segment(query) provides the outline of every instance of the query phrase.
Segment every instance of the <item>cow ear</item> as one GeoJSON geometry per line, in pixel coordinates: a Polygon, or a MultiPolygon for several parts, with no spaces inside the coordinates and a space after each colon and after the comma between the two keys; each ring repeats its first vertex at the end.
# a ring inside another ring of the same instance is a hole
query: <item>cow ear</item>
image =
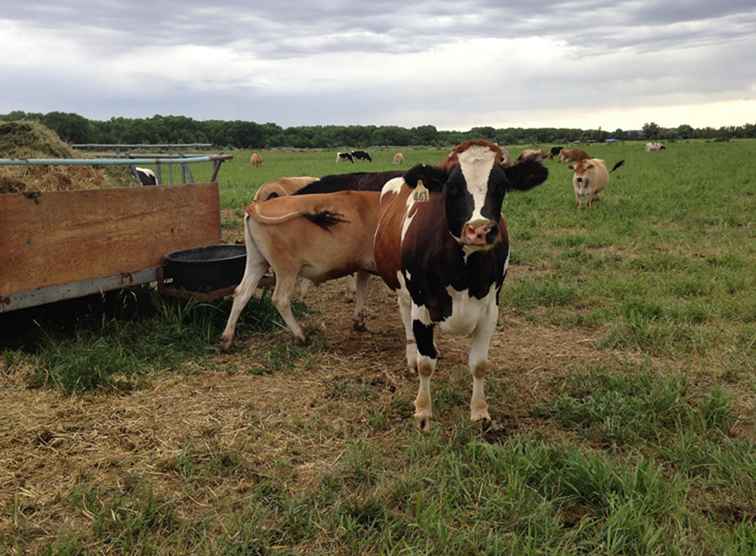
{"type": "Polygon", "coordinates": [[[439,168],[423,164],[415,166],[404,174],[404,179],[407,185],[413,190],[419,184],[417,183],[422,182],[423,186],[430,191],[437,192],[441,191],[446,180],[446,172],[439,168]]]}
{"type": "Polygon", "coordinates": [[[548,169],[538,161],[528,160],[516,164],[508,168],[505,168],[509,189],[524,190],[528,190],[541,184],[548,178],[548,169]]]}

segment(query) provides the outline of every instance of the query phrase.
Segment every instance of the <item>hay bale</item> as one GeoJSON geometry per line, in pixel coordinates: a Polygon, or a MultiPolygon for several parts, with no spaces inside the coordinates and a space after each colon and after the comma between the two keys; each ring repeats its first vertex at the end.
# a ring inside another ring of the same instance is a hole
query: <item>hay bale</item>
{"type": "MultiPolygon", "coordinates": [[[[28,191],[63,191],[134,186],[135,182],[126,167],[118,167],[102,169],[91,167],[56,166],[14,167],[0,167],[0,193],[20,193],[28,191]]],[[[22,120],[0,123],[0,158],[24,159],[31,158],[84,158],[83,154],[70,147],[52,130],[38,122],[22,120]]]]}

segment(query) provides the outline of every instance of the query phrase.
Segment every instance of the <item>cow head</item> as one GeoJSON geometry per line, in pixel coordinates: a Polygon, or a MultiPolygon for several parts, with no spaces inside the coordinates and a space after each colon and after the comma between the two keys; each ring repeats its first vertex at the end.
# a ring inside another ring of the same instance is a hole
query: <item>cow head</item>
{"type": "Polygon", "coordinates": [[[574,183],[577,193],[582,195],[588,193],[590,185],[590,181],[593,173],[590,171],[595,167],[591,159],[583,159],[568,166],[569,169],[574,171],[574,183]]]}
{"type": "Polygon", "coordinates": [[[483,141],[472,141],[456,147],[442,167],[423,165],[415,166],[405,174],[404,180],[412,190],[421,184],[431,192],[441,192],[444,196],[445,214],[449,233],[459,244],[480,248],[489,247],[499,241],[499,223],[502,204],[508,190],[528,190],[544,182],[549,173],[538,161],[528,160],[509,166],[503,166],[502,151],[494,144],[483,141]]]}

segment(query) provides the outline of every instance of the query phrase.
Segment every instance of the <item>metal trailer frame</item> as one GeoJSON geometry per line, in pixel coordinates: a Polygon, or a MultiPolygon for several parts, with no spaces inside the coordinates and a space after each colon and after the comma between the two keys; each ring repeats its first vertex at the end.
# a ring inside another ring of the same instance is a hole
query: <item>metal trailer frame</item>
{"type": "MultiPolygon", "coordinates": [[[[8,293],[4,295],[0,291],[0,314],[11,311],[68,299],[75,298],[141,284],[155,282],[162,286],[162,267],[158,265],[127,272],[41,287],[8,293]]],[[[160,157],[131,159],[0,159],[0,166],[38,166],[43,165],[66,166],[129,166],[133,169],[136,164],[155,165],[160,182],[160,170],[164,164],[169,166],[172,185],[172,165],[179,164],[182,168],[183,184],[190,185],[191,175],[187,165],[204,162],[212,162],[213,168],[211,183],[216,186],[215,193],[217,199],[217,177],[223,162],[232,159],[233,155],[219,154],[182,158],[164,158],[160,157]]],[[[19,194],[38,205],[44,193],[34,192],[19,194]]],[[[114,191],[107,189],[95,190],[96,191],[114,191]]],[[[221,230],[218,226],[218,237],[221,230]]]]}

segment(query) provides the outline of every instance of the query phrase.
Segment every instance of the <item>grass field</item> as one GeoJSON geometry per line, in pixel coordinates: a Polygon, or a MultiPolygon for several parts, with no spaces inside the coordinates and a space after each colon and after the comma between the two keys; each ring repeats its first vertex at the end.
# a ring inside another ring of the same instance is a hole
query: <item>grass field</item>
{"type": "MultiPolygon", "coordinates": [[[[569,170],[550,160],[548,182],[531,192],[509,195],[504,205],[513,247],[512,266],[504,286],[499,326],[491,347],[492,372],[487,393],[494,424],[486,431],[467,423],[471,382],[466,366],[467,340],[440,336],[442,359],[433,381],[434,422],[431,434],[417,433],[411,418],[417,381],[404,370],[404,339],[393,296],[375,278],[371,282],[369,332],[353,334],[340,280],[311,291],[296,309],[311,338],[307,346],[294,346],[266,296],[245,311],[236,350],[222,355],[214,348],[229,309],[229,303],[184,305],[160,301],[148,290],[110,296],[107,308],[84,303],[4,317],[0,381],[0,553],[85,554],[662,554],[751,555],[756,553],[756,170],[756,141],[728,143],[679,142],[660,153],[645,153],[641,143],[586,146],[587,151],[611,164],[625,160],[594,209],[575,210],[569,170]]],[[[263,152],[264,168],[248,167],[249,152],[241,152],[220,172],[224,237],[239,240],[242,209],[262,182],[281,176],[389,169],[394,150],[371,150],[375,163],[336,164],[334,151],[263,152]]],[[[448,150],[402,149],[410,165],[438,162],[448,150]]]]}

